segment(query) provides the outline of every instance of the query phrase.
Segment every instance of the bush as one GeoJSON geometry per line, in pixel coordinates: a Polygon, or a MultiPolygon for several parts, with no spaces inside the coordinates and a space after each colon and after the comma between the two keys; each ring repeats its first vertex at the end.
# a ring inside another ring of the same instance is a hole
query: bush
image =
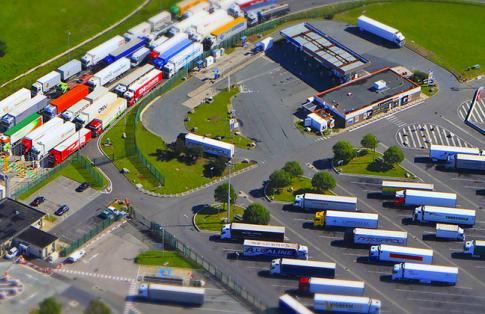
{"type": "Polygon", "coordinates": [[[326,172],[318,172],[313,176],[312,181],[312,185],[316,190],[321,192],[326,191],[333,189],[336,185],[336,181],[330,173],[326,172]]]}
{"type": "Polygon", "coordinates": [[[269,180],[269,187],[272,189],[276,189],[283,188],[291,184],[291,182],[292,178],[290,174],[284,170],[279,170],[275,171],[270,175],[269,180]]]}
{"type": "Polygon", "coordinates": [[[357,156],[361,157],[365,156],[370,152],[366,149],[361,149],[357,151],[357,156]]]}
{"type": "Polygon", "coordinates": [[[228,191],[230,191],[230,200],[232,205],[236,200],[237,199],[237,195],[232,185],[228,186],[228,182],[220,185],[215,189],[214,194],[214,198],[216,202],[225,203],[227,203],[228,199],[228,191]]]}
{"type": "Polygon", "coordinates": [[[204,175],[207,177],[221,176],[223,175],[226,168],[227,167],[228,159],[222,156],[219,156],[219,157],[211,159],[211,160],[207,162],[204,166],[204,175]]]}
{"type": "Polygon", "coordinates": [[[348,163],[353,158],[357,155],[351,143],[345,140],[343,140],[338,142],[333,146],[334,158],[337,162],[338,161],[342,160],[344,164],[348,163]]]}
{"type": "Polygon", "coordinates": [[[61,314],[62,312],[62,305],[53,297],[49,297],[42,301],[39,305],[39,314],[61,314]]]}
{"type": "Polygon", "coordinates": [[[244,222],[254,224],[262,225],[266,225],[269,223],[270,219],[270,214],[267,208],[262,205],[258,203],[254,203],[249,206],[248,206],[244,212],[243,217],[244,222]]]}
{"type": "Polygon", "coordinates": [[[384,162],[390,165],[400,164],[404,159],[404,154],[402,150],[399,147],[395,146],[391,146],[385,151],[383,156],[384,162]]]}
{"type": "Polygon", "coordinates": [[[418,71],[414,71],[413,75],[411,76],[411,80],[419,84],[423,84],[424,80],[426,80],[428,78],[428,74],[424,72],[420,71],[416,70],[418,71]]]}
{"type": "Polygon", "coordinates": [[[283,170],[290,174],[293,177],[297,177],[303,175],[303,170],[300,165],[297,161],[288,161],[283,168],[283,170]]]}
{"type": "Polygon", "coordinates": [[[96,300],[91,300],[88,306],[84,311],[83,313],[86,314],[111,314],[111,310],[110,307],[100,300],[98,299],[94,299],[96,300]]]}

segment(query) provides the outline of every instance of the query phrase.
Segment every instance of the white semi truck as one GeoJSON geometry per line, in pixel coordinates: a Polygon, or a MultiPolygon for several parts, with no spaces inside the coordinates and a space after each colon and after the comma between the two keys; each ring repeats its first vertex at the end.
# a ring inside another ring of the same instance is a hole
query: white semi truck
{"type": "Polygon", "coordinates": [[[61,83],[61,75],[60,73],[56,71],[52,71],[38,79],[32,86],[32,90],[34,94],[43,94],[47,93],[57,87],[57,85],[61,83]]]}
{"type": "Polygon", "coordinates": [[[233,223],[229,224],[226,224],[221,228],[220,237],[221,240],[240,240],[249,239],[269,241],[282,242],[284,241],[285,233],[285,227],[281,226],[263,225],[250,224],[242,223],[233,223]]]}
{"type": "Polygon", "coordinates": [[[331,227],[354,228],[378,228],[378,214],[343,211],[334,211],[328,210],[315,213],[314,222],[314,227],[331,227]]]}
{"type": "Polygon", "coordinates": [[[471,226],[475,224],[476,216],[476,211],[471,209],[466,209],[449,207],[431,206],[425,205],[427,206],[420,206],[414,210],[413,220],[418,222],[425,223],[445,223],[463,225],[471,226]]]}
{"type": "Polygon", "coordinates": [[[454,193],[448,193],[428,191],[415,190],[409,189],[404,190],[396,192],[396,197],[394,201],[394,205],[415,206],[428,205],[437,206],[456,207],[457,195],[454,193]]]}
{"type": "Polygon", "coordinates": [[[297,259],[282,258],[272,260],[270,270],[270,274],[275,275],[285,276],[292,277],[315,277],[334,278],[336,269],[336,263],[330,262],[317,261],[313,261],[297,259]]]}
{"type": "Polygon", "coordinates": [[[118,95],[122,96],[127,90],[128,86],[153,69],[154,69],[154,66],[149,64],[145,64],[145,65],[139,68],[135,69],[120,80],[119,80],[117,85],[114,90],[118,95]]]}
{"type": "Polygon", "coordinates": [[[392,272],[392,280],[415,281],[428,284],[433,283],[440,283],[452,285],[455,285],[458,279],[458,267],[454,267],[434,265],[411,263],[406,262],[394,265],[392,272]]]}
{"type": "Polygon", "coordinates": [[[378,314],[380,313],[381,305],[381,301],[367,297],[353,296],[340,295],[330,294],[315,294],[314,299],[314,304],[313,308],[318,311],[335,312],[359,313],[378,314]]]}
{"type": "Polygon", "coordinates": [[[363,296],[365,288],[365,283],[362,281],[345,280],[322,278],[314,277],[309,278],[300,278],[299,283],[299,291],[303,293],[314,293],[335,294],[342,295],[363,296]]]}
{"type": "Polygon", "coordinates": [[[88,84],[92,88],[105,85],[119,77],[125,73],[131,68],[131,64],[130,59],[126,58],[122,58],[104,68],[100,71],[94,74],[94,76],[89,79],[88,84]]]}
{"type": "Polygon", "coordinates": [[[88,51],[81,59],[82,64],[84,68],[90,67],[95,65],[101,61],[113,51],[121,46],[126,43],[126,39],[118,35],[88,51]]]}
{"type": "Polygon", "coordinates": [[[460,227],[457,225],[451,224],[437,223],[436,226],[436,233],[435,235],[437,239],[453,240],[462,241],[463,241],[465,237],[464,230],[460,227]]]}
{"type": "Polygon", "coordinates": [[[170,78],[174,76],[179,70],[189,65],[193,61],[202,55],[203,51],[203,46],[201,43],[195,42],[180,52],[169,60],[167,64],[164,65],[163,70],[165,78],[170,78]]]}
{"type": "Polygon", "coordinates": [[[308,259],[308,247],[306,246],[295,243],[276,242],[262,241],[248,240],[244,240],[243,247],[243,255],[247,257],[260,257],[283,258],[281,257],[289,258],[308,259]]]}
{"type": "Polygon", "coordinates": [[[432,144],[429,149],[429,157],[432,161],[437,162],[441,161],[442,162],[446,162],[449,158],[454,156],[457,154],[480,155],[482,155],[483,151],[476,147],[466,147],[452,146],[440,145],[432,144]]]}
{"type": "Polygon", "coordinates": [[[294,205],[303,209],[310,210],[332,210],[353,211],[357,210],[357,197],[340,196],[319,194],[309,193],[297,195],[295,197],[294,205]]]}
{"type": "Polygon", "coordinates": [[[432,263],[433,254],[433,250],[401,246],[390,245],[382,244],[383,245],[372,246],[369,251],[369,260],[379,262],[410,262],[428,264],[432,263]]]}
{"type": "Polygon", "coordinates": [[[396,29],[368,17],[361,15],[357,21],[357,25],[361,31],[365,31],[373,34],[395,44],[400,47],[403,47],[405,44],[405,37],[396,29]]]}
{"type": "Polygon", "coordinates": [[[485,241],[481,240],[474,240],[470,241],[466,241],[464,245],[464,254],[473,256],[474,257],[481,257],[485,256],[485,241]]]}
{"type": "Polygon", "coordinates": [[[204,302],[205,292],[204,288],[182,286],[178,286],[162,284],[157,284],[150,283],[146,284],[141,284],[139,288],[139,296],[149,301],[175,303],[191,305],[196,305],[201,306],[204,302]]]}
{"type": "Polygon", "coordinates": [[[407,243],[407,239],[408,235],[407,232],[390,230],[376,229],[358,228],[352,229],[352,239],[354,244],[363,245],[375,245],[384,244],[397,245],[401,245],[405,246],[407,243]]]}

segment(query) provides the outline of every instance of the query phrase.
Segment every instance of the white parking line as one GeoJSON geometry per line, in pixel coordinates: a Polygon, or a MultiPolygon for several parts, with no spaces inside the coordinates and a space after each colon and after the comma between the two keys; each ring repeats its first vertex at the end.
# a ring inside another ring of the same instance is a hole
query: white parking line
{"type": "Polygon", "coordinates": [[[367,271],[367,272],[372,273],[381,274],[385,274],[390,275],[390,271],[388,272],[384,271],[368,270],[367,271]]]}
{"type": "Polygon", "coordinates": [[[317,236],[321,238],[325,238],[336,239],[341,237],[333,236],[321,235],[317,236]]]}
{"type": "Polygon", "coordinates": [[[462,305],[479,306],[483,306],[483,303],[479,303],[461,302],[451,301],[435,300],[416,298],[409,298],[409,300],[411,300],[419,302],[436,302],[448,304],[457,304],[462,305]]]}

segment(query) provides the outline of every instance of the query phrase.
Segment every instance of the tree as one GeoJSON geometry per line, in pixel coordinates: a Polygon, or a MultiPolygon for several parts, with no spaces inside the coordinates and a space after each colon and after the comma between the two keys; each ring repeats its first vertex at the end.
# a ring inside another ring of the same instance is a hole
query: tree
{"type": "Polygon", "coordinates": [[[111,314],[111,308],[99,299],[93,299],[95,300],[91,300],[89,304],[83,313],[86,314],[111,314]]]}
{"type": "Polygon", "coordinates": [[[270,214],[267,208],[262,205],[258,203],[253,203],[246,208],[244,212],[243,217],[244,222],[254,224],[262,225],[266,225],[269,223],[270,219],[270,214]]]}
{"type": "Polygon", "coordinates": [[[375,150],[378,144],[378,140],[376,136],[372,134],[369,133],[369,134],[364,135],[361,141],[361,145],[365,148],[370,149],[372,149],[374,153],[373,158],[375,158],[375,150]]]}
{"type": "Polygon", "coordinates": [[[283,168],[283,170],[290,174],[293,177],[297,177],[303,175],[303,170],[300,165],[297,161],[288,161],[283,168]]]}
{"type": "Polygon", "coordinates": [[[351,159],[355,157],[355,151],[351,143],[347,141],[343,140],[338,142],[332,147],[334,154],[334,159],[338,161],[342,160],[344,163],[348,163],[351,159]]]}
{"type": "Polygon", "coordinates": [[[232,185],[228,188],[228,183],[225,183],[220,185],[215,189],[214,194],[214,198],[216,202],[219,202],[224,204],[227,203],[228,199],[228,193],[230,189],[230,199],[231,203],[235,202],[237,198],[237,195],[232,185]]]}
{"type": "Polygon", "coordinates": [[[172,150],[176,157],[178,157],[187,152],[187,148],[186,147],[183,139],[177,138],[177,140],[173,143],[172,144],[172,150]]]}
{"type": "Polygon", "coordinates": [[[214,158],[209,161],[204,167],[205,167],[204,175],[210,177],[217,176],[222,176],[227,166],[228,161],[229,161],[226,157],[222,156],[218,156],[217,158],[214,158]]]}
{"type": "Polygon", "coordinates": [[[411,80],[419,84],[423,84],[424,80],[428,79],[428,74],[424,72],[420,71],[416,70],[418,71],[414,71],[413,75],[411,76],[411,80]]]}
{"type": "Polygon", "coordinates": [[[45,299],[39,304],[39,314],[58,314],[62,313],[62,306],[54,297],[50,297],[45,299]]]}
{"type": "Polygon", "coordinates": [[[290,174],[284,170],[279,170],[275,171],[270,175],[269,180],[269,187],[273,189],[277,189],[285,187],[291,184],[291,179],[292,179],[290,174]]]}
{"type": "Polygon", "coordinates": [[[330,190],[336,187],[336,181],[334,178],[330,173],[326,172],[317,172],[313,177],[311,182],[313,187],[317,190],[321,192],[322,191],[330,190]]]}
{"type": "Polygon", "coordinates": [[[404,154],[402,150],[399,147],[395,146],[391,146],[385,151],[383,156],[384,162],[390,165],[400,164],[404,159],[404,154]]]}
{"type": "Polygon", "coordinates": [[[195,145],[187,149],[187,152],[188,156],[194,160],[196,160],[202,157],[203,157],[204,151],[203,147],[198,145],[195,145]]]}

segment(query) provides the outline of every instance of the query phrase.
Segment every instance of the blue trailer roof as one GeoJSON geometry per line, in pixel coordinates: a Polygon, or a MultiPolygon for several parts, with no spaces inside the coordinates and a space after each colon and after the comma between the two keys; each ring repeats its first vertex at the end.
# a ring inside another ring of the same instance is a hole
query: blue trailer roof
{"type": "Polygon", "coordinates": [[[160,59],[161,63],[164,65],[173,57],[186,48],[192,44],[192,41],[188,39],[185,39],[171,48],[160,54],[157,59],[160,59]]]}
{"type": "Polygon", "coordinates": [[[147,40],[145,39],[140,38],[136,38],[123,45],[111,53],[106,57],[104,58],[104,62],[111,63],[123,57],[127,57],[132,54],[147,43],[147,40]]]}

